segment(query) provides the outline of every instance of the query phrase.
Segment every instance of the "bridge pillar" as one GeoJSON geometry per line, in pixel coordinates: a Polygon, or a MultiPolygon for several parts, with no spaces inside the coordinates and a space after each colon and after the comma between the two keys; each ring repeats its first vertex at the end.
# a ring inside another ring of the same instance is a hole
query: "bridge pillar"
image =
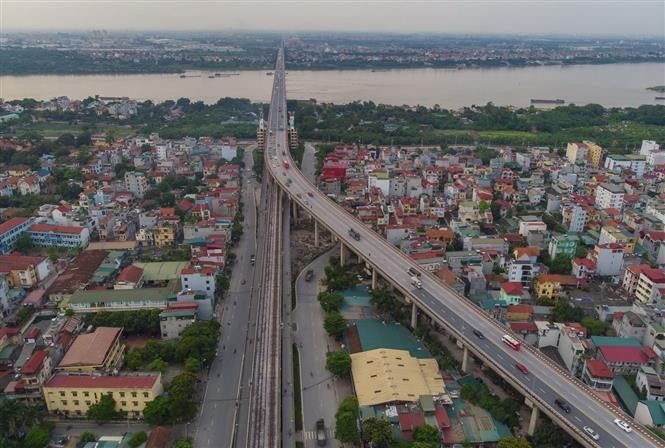
{"type": "Polygon", "coordinates": [[[527,432],[529,436],[533,436],[535,432],[538,420],[540,415],[540,411],[538,407],[534,406],[533,405],[528,428],[527,432]]]}
{"type": "Polygon", "coordinates": [[[315,220],[314,223],[314,245],[315,247],[319,247],[319,230],[318,221],[315,220]]]}
{"type": "Polygon", "coordinates": [[[344,266],[346,263],[346,250],[343,242],[340,241],[340,266],[344,266]]]}
{"type": "Polygon", "coordinates": [[[411,307],[411,320],[410,324],[412,328],[413,329],[417,328],[418,318],[418,310],[415,302],[412,302],[411,307]]]}
{"type": "Polygon", "coordinates": [[[297,203],[296,203],[292,201],[291,203],[292,207],[292,218],[294,222],[294,224],[298,225],[298,208],[297,203]]]}
{"type": "Polygon", "coordinates": [[[462,365],[461,369],[463,373],[468,373],[468,358],[469,356],[468,347],[465,345],[463,349],[462,365]]]}
{"type": "Polygon", "coordinates": [[[374,267],[372,270],[372,281],[371,286],[373,290],[377,288],[378,278],[377,270],[374,267]]]}

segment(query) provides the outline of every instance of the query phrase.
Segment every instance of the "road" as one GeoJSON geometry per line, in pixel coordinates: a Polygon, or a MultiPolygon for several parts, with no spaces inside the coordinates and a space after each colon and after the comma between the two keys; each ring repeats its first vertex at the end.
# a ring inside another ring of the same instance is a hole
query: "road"
{"type": "Polygon", "coordinates": [[[297,304],[293,314],[297,329],[294,338],[299,347],[301,377],[303,420],[302,439],[306,448],[316,447],[315,432],[315,424],[318,419],[324,418],[328,435],[328,447],[343,446],[334,439],[334,428],[335,416],[340,400],[352,393],[347,381],[333,379],[325,365],[327,352],[339,349],[339,344],[332,338],[328,337],[323,328],[324,313],[317,299],[320,282],[324,275],[324,268],[328,265],[330,257],[336,254],[339,249],[336,247],[317,258],[300,273],[296,280],[296,298],[297,304]],[[314,275],[310,282],[305,281],[305,273],[311,269],[314,275]]]}
{"type": "MultiPolygon", "coordinates": [[[[234,426],[245,428],[248,415],[246,403],[243,395],[239,404],[244,406],[235,406],[241,391],[240,385],[246,392],[249,374],[243,359],[249,356],[251,348],[248,341],[251,295],[253,288],[258,289],[259,285],[254,285],[254,268],[250,262],[251,255],[256,253],[256,210],[254,190],[257,186],[250,174],[253,162],[252,153],[253,147],[248,147],[244,158],[246,171],[243,176],[242,196],[244,220],[244,232],[234,251],[237,257],[230,282],[230,288],[224,301],[218,305],[217,311],[222,327],[217,356],[211,365],[199,416],[190,429],[194,431],[194,439],[196,448],[231,446],[231,437],[235,435],[234,426]]],[[[238,437],[243,438],[244,432],[240,431],[238,437]]]]}
{"type": "MultiPolygon", "coordinates": [[[[665,446],[649,432],[641,427],[628,434],[613,423],[614,418],[631,419],[619,409],[601,401],[589,389],[535,349],[527,347],[518,352],[511,350],[500,341],[506,330],[471,302],[435,278],[426,274],[417,264],[320,192],[301,172],[293,167],[293,162],[288,151],[281,151],[279,147],[270,146],[266,158],[269,173],[294,200],[311,213],[355,252],[359,254],[385,278],[402,290],[406,296],[457,333],[462,341],[487,359],[489,365],[500,373],[514,379],[549,415],[565,423],[565,429],[589,446],[616,447],[636,447],[665,446]],[[410,287],[410,276],[407,272],[409,266],[424,273],[422,277],[423,288],[419,290],[410,287]],[[554,405],[554,397],[562,397],[574,410],[568,415],[554,405]],[[602,437],[598,444],[582,432],[583,425],[592,426],[602,437]],[[514,365],[517,361],[529,367],[531,374],[524,375],[516,371],[514,365]],[[485,340],[476,339],[471,332],[474,326],[485,334],[485,340]],[[353,227],[359,234],[359,240],[350,237],[348,232],[353,227]]],[[[285,114],[286,98],[283,52],[280,48],[275,70],[271,111],[276,109],[285,114]]],[[[279,122],[270,125],[270,134],[276,142],[286,142],[286,128],[279,122]]]]}
{"type": "Polygon", "coordinates": [[[310,141],[305,144],[305,149],[301,166],[302,173],[306,179],[307,179],[313,184],[315,184],[315,172],[316,164],[315,147],[310,141]]]}
{"type": "Polygon", "coordinates": [[[290,208],[285,200],[282,216],[282,250],[282,282],[283,286],[282,291],[282,364],[281,387],[283,392],[282,397],[282,447],[294,447],[296,442],[295,416],[294,403],[293,370],[292,309],[291,267],[290,236],[290,208]]]}

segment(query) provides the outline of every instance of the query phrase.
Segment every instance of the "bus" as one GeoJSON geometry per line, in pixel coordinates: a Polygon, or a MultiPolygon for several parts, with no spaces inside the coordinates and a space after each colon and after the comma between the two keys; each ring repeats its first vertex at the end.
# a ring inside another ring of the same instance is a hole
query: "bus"
{"type": "Polygon", "coordinates": [[[519,351],[521,346],[521,342],[509,335],[506,334],[502,336],[502,342],[503,342],[509,346],[514,350],[519,351]]]}

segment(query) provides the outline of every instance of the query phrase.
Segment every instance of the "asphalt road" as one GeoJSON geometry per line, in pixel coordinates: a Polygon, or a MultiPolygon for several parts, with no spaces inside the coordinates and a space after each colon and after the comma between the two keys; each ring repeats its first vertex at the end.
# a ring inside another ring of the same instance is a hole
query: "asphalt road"
{"type": "MultiPolygon", "coordinates": [[[[472,345],[495,363],[503,368],[529,390],[535,399],[541,398],[540,407],[545,406],[571,426],[580,430],[585,425],[592,426],[601,436],[597,446],[608,447],[637,447],[664,446],[651,434],[641,431],[627,433],[612,423],[616,417],[629,418],[625,414],[596,398],[564,371],[536,351],[524,348],[519,352],[515,352],[500,342],[505,330],[469,301],[427,274],[422,276],[423,290],[415,290],[410,287],[409,267],[420,269],[415,263],[322,194],[294,167],[288,151],[282,151],[279,147],[269,146],[267,157],[268,168],[276,180],[291,197],[312,213],[330,229],[334,230],[344,243],[378,269],[381,275],[409,292],[433,313],[455,328],[464,328],[462,340],[472,345]],[[566,414],[554,405],[554,396],[560,396],[574,408],[570,414],[566,414]],[[514,365],[517,361],[526,365],[532,373],[525,376],[515,370],[514,365]],[[485,333],[486,339],[480,341],[471,334],[473,326],[485,333]],[[359,240],[349,237],[348,232],[351,227],[361,234],[359,240]]],[[[283,51],[280,51],[275,69],[271,111],[277,108],[285,114],[286,99],[283,51]]],[[[270,124],[271,136],[277,142],[286,142],[286,130],[279,120],[270,124]]],[[[585,438],[587,444],[595,443],[589,438],[585,438]]]]}
{"type": "MultiPolygon", "coordinates": [[[[251,255],[256,253],[256,212],[254,190],[257,185],[250,175],[253,161],[251,147],[245,151],[245,171],[243,175],[242,201],[244,205],[244,233],[234,251],[237,257],[231,278],[229,291],[226,298],[218,305],[217,314],[222,327],[217,356],[211,365],[199,417],[193,425],[195,446],[199,448],[212,447],[231,447],[231,437],[235,434],[234,427],[244,429],[247,425],[247,415],[246,394],[241,396],[240,384],[246,392],[249,374],[249,369],[242,358],[249,358],[250,347],[248,333],[250,318],[251,290],[260,286],[254,284],[254,268],[250,262],[251,255]]],[[[238,446],[243,446],[240,442],[245,436],[245,430],[237,432],[238,446]]]]}
{"type": "Polygon", "coordinates": [[[335,255],[340,248],[336,247],[317,258],[300,273],[296,281],[296,296],[297,304],[293,314],[297,327],[294,338],[299,347],[301,378],[301,387],[303,411],[303,426],[302,439],[306,448],[312,448],[316,446],[315,426],[318,419],[323,418],[326,426],[329,447],[342,447],[340,443],[334,439],[334,430],[335,414],[342,399],[351,393],[348,383],[335,379],[325,367],[326,352],[339,349],[339,344],[332,338],[328,337],[323,328],[324,314],[318,301],[319,284],[324,275],[323,270],[328,265],[330,257],[335,255]],[[311,269],[314,275],[310,282],[305,281],[305,273],[311,269]]]}

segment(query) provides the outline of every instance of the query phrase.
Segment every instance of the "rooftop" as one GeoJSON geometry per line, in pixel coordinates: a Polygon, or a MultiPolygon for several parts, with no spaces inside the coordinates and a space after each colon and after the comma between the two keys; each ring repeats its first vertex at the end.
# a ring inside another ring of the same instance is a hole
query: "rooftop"
{"type": "Polygon", "coordinates": [[[601,360],[591,359],[586,361],[586,367],[590,375],[596,378],[613,379],[614,375],[605,362],[601,360]]]}
{"type": "Polygon", "coordinates": [[[134,263],[134,266],[144,269],[144,279],[146,282],[165,281],[175,279],[179,279],[182,271],[185,268],[189,265],[189,261],[176,261],[172,262],[156,262],[134,263]]]}
{"type": "Polygon", "coordinates": [[[106,389],[152,389],[156,382],[159,381],[160,375],[122,375],[116,376],[94,375],[78,375],[56,374],[48,380],[44,387],[51,388],[70,388],[93,389],[97,388],[106,389]]]}
{"type": "Polygon", "coordinates": [[[71,367],[89,365],[102,365],[113,344],[120,336],[123,328],[107,327],[99,327],[92,333],[82,334],[77,337],[59,364],[59,367],[71,367]]]}
{"type": "Polygon", "coordinates": [[[22,217],[15,217],[17,218],[12,218],[0,224],[0,235],[1,235],[9,231],[26,222],[30,218],[22,217]]]}

